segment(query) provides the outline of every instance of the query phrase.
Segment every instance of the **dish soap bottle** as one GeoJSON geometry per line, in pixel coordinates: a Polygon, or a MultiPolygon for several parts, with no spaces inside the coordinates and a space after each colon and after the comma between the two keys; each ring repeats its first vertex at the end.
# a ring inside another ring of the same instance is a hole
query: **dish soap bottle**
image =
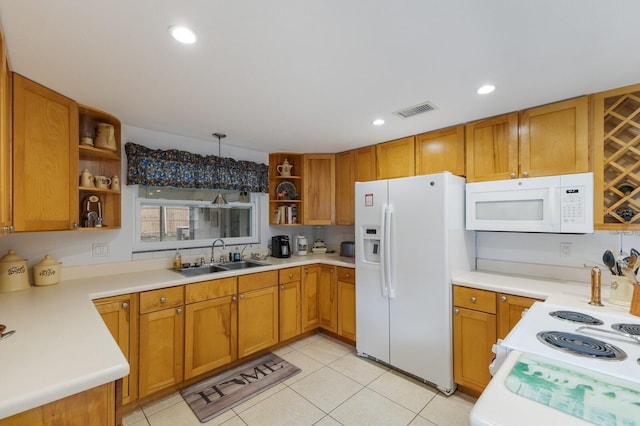
{"type": "Polygon", "coordinates": [[[173,266],[175,270],[180,270],[181,268],[182,262],[181,255],[178,249],[176,249],[176,252],[174,257],[173,266]]]}
{"type": "Polygon", "coordinates": [[[237,246],[233,255],[233,261],[235,262],[239,262],[241,261],[241,257],[240,252],[239,253],[237,246]]]}

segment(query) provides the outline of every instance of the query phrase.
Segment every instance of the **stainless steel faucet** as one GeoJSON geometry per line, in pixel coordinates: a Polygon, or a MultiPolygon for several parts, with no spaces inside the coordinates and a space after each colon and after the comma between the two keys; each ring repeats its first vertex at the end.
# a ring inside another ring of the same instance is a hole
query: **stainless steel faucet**
{"type": "Polygon", "coordinates": [[[223,239],[217,238],[219,239],[217,239],[213,241],[211,249],[212,249],[211,254],[211,264],[215,263],[215,259],[214,252],[215,246],[217,242],[221,242],[222,244],[222,248],[223,250],[226,249],[226,245],[223,239]]]}
{"type": "Polygon", "coordinates": [[[245,249],[248,247],[252,247],[252,244],[246,244],[241,251],[241,260],[244,260],[245,259],[244,254],[245,249]]]}

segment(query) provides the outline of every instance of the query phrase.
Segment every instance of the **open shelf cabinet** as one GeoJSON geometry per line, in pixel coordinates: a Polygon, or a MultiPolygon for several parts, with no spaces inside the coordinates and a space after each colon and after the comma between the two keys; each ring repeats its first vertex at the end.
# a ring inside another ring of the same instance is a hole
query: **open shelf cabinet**
{"type": "Polygon", "coordinates": [[[303,222],[303,205],[302,201],[303,193],[303,185],[304,159],[302,154],[290,153],[271,153],[269,156],[269,200],[270,214],[269,221],[270,225],[293,226],[300,226],[303,222]],[[286,159],[292,167],[290,176],[281,176],[277,169],[279,165],[283,164],[286,159]],[[289,194],[278,194],[278,188],[281,184],[288,188],[290,186],[285,183],[289,183],[295,187],[296,196],[294,197],[289,194]]]}
{"type": "MultiPolygon", "coordinates": [[[[104,176],[112,180],[121,173],[121,122],[111,114],[83,105],[79,105],[80,138],[78,142],[79,146],[79,173],[86,169],[94,176],[104,176]],[[117,149],[113,151],[81,144],[82,137],[90,137],[95,140],[95,130],[98,123],[106,123],[113,126],[115,135],[117,149]]],[[[78,178],[80,230],[85,229],[112,229],[121,227],[121,195],[119,189],[111,189],[114,185],[110,184],[108,188],[103,188],[80,186],[80,174],[78,178]],[[88,201],[91,196],[97,197],[100,203],[102,219],[102,227],[98,228],[87,222],[87,203],[89,202],[92,209],[96,208],[94,203],[88,201]]]]}

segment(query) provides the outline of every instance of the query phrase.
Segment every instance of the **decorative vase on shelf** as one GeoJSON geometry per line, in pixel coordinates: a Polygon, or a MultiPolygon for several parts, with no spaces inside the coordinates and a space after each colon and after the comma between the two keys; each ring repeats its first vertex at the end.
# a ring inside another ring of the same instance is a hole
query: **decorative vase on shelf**
{"type": "Polygon", "coordinates": [[[294,167],[288,161],[288,159],[285,159],[283,163],[283,164],[277,166],[276,168],[279,174],[282,176],[288,177],[291,176],[291,169],[294,167]]]}

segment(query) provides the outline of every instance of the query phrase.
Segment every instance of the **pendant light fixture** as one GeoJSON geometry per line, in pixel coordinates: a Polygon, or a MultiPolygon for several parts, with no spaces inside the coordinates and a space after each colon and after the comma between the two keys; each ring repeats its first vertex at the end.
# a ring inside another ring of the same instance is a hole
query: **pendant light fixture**
{"type": "MultiPolygon", "coordinates": [[[[219,188],[217,196],[214,199],[212,203],[215,207],[222,207],[228,204],[224,197],[219,188]]],[[[219,153],[218,157],[220,161],[221,155],[221,139],[226,137],[226,135],[221,133],[213,133],[214,134],[212,135],[218,139],[219,149],[219,153]]],[[[220,173],[219,171],[220,167],[218,167],[218,177],[220,177],[220,173]]]]}

